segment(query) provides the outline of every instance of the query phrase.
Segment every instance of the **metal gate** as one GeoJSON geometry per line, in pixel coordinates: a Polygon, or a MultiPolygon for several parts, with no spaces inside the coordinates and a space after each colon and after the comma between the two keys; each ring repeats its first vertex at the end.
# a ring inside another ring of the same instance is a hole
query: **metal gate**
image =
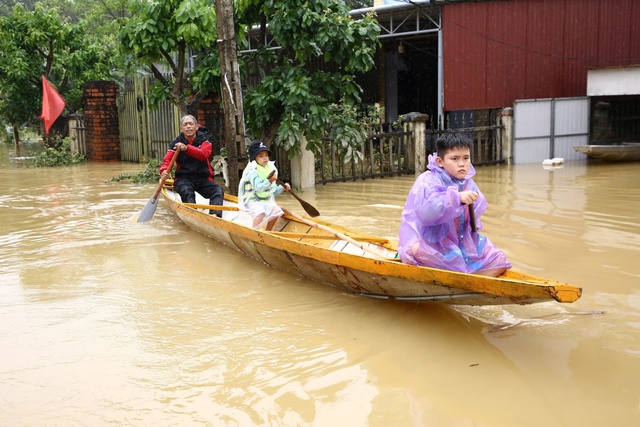
{"type": "Polygon", "coordinates": [[[475,166],[492,165],[506,162],[502,134],[504,127],[502,123],[502,109],[493,110],[472,110],[447,112],[444,118],[440,117],[437,121],[434,117],[430,123],[430,128],[425,132],[426,156],[436,152],[436,140],[444,134],[453,133],[463,133],[473,141],[473,149],[471,153],[471,160],[475,166]]]}
{"type": "MultiPolygon", "coordinates": [[[[392,131],[372,135],[358,149],[362,157],[361,161],[344,162],[334,142],[327,140],[323,140],[321,153],[316,159],[316,184],[325,184],[331,182],[344,182],[350,180],[373,178],[414,173],[414,165],[408,162],[407,145],[413,143],[412,132],[392,131]]],[[[381,127],[387,129],[391,127],[386,124],[381,127]]]]}
{"type": "Polygon", "coordinates": [[[589,118],[590,102],[588,97],[580,97],[578,98],[557,98],[526,100],[517,100],[514,104],[514,141],[513,156],[515,164],[542,162],[546,159],[559,158],[566,160],[575,160],[584,158],[584,156],[572,149],[574,145],[588,145],[589,131],[589,118]]]}
{"type": "Polygon", "coordinates": [[[84,114],[72,114],[68,116],[69,135],[71,140],[70,145],[72,153],[76,153],[86,157],[87,153],[86,142],[86,130],[84,122],[84,114]]]}
{"type": "Polygon", "coordinates": [[[118,109],[120,132],[121,154],[121,161],[143,162],[153,158],[162,159],[170,143],[179,133],[179,109],[169,101],[163,101],[155,108],[151,109],[147,95],[150,87],[153,83],[153,78],[149,76],[126,77],[123,94],[118,101],[118,109]]]}

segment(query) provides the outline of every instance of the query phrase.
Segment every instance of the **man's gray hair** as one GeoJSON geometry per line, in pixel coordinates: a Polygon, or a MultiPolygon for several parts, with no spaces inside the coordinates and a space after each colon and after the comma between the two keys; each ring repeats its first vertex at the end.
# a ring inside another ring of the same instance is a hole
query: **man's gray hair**
{"type": "Polygon", "coordinates": [[[192,115],[188,114],[182,117],[180,121],[180,126],[182,126],[185,120],[189,119],[193,119],[193,120],[195,124],[198,124],[198,122],[196,118],[192,115]]]}

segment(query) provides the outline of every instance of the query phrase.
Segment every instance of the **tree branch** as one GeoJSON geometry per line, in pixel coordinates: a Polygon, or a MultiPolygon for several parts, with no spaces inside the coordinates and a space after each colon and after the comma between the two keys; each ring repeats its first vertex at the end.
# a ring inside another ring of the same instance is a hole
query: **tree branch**
{"type": "Polygon", "coordinates": [[[155,64],[151,64],[150,68],[155,78],[160,81],[163,85],[167,86],[170,84],[169,82],[159,70],[156,66],[155,64]]]}
{"type": "Polygon", "coordinates": [[[53,62],[54,57],[54,53],[53,40],[49,40],[49,52],[46,58],[45,70],[45,74],[47,77],[50,73],[53,62]]]}
{"type": "Polygon", "coordinates": [[[177,65],[178,64],[174,63],[173,58],[169,52],[162,51],[161,54],[165,60],[168,64],[174,75],[177,73],[177,65]]]}
{"type": "Polygon", "coordinates": [[[196,116],[197,110],[201,102],[204,98],[205,94],[202,90],[198,90],[194,95],[191,101],[187,105],[187,112],[195,116],[196,116]]]}
{"type": "Polygon", "coordinates": [[[61,93],[63,93],[66,89],[68,82],[68,74],[66,71],[65,73],[62,80],[63,81],[59,84],[58,91],[61,93]]]}
{"type": "Polygon", "coordinates": [[[174,89],[178,89],[178,93],[182,93],[182,83],[184,78],[185,60],[185,56],[186,44],[183,38],[178,43],[178,50],[177,48],[178,56],[174,72],[175,80],[175,86],[180,85],[179,89],[174,86],[174,89]]]}

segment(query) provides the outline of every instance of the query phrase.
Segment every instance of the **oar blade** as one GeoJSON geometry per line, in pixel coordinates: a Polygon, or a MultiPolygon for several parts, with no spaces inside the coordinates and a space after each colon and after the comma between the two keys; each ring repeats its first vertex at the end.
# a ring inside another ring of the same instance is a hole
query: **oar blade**
{"type": "Polygon", "coordinates": [[[145,222],[150,221],[153,217],[155,213],[158,203],[158,198],[151,197],[139,215],[136,222],[145,222]]]}
{"type": "MultiPolygon", "coordinates": [[[[319,211],[312,205],[301,198],[295,193],[291,190],[288,190],[291,195],[298,201],[307,213],[308,215],[312,217],[316,217],[320,215],[319,211]]],[[[285,183],[279,179],[277,179],[277,182],[284,187],[285,183]]]]}
{"type": "Polygon", "coordinates": [[[304,200],[298,199],[304,209],[310,217],[314,217],[314,218],[320,215],[319,211],[313,206],[304,200]]]}

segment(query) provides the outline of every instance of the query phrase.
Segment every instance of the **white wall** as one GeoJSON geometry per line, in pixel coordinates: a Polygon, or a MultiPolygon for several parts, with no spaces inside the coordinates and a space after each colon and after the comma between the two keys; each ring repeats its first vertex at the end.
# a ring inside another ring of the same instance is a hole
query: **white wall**
{"type": "Polygon", "coordinates": [[[587,83],[587,96],[631,95],[636,95],[640,94],[640,67],[618,67],[612,68],[588,70],[587,83]]]}

